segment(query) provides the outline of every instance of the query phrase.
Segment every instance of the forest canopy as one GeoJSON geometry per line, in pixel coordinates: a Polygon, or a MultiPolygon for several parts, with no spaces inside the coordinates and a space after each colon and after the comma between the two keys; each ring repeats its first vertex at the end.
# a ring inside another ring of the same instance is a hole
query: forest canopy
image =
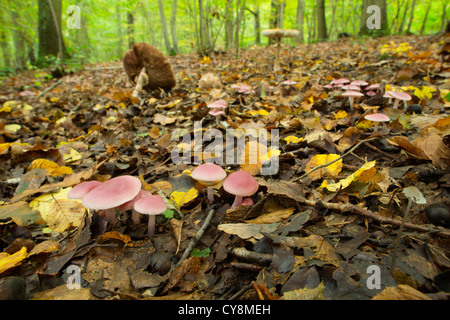
{"type": "Polygon", "coordinates": [[[19,70],[48,66],[55,62],[59,52],[63,50],[65,62],[80,66],[84,64],[120,60],[127,49],[137,42],[147,42],[169,55],[197,52],[205,56],[217,49],[226,50],[267,44],[267,39],[261,36],[261,30],[276,27],[301,30],[299,38],[283,40],[287,43],[311,43],[323,40],[335,40],[341,35],[360,37],[365,16],[364,8],[371,4],[379,4],[386,13],[386,24],[381,35],[407,34],[428,35],[443,31],[448,20],[447,12],[448,0],[264,0],[152,0],[142,1],[134,0],[120,1],[88,0],[82,1],[42,0],[34,1],[0,0],[0,18],[2,22],[0,29],[0,68],[8,73],[19,70]]]}

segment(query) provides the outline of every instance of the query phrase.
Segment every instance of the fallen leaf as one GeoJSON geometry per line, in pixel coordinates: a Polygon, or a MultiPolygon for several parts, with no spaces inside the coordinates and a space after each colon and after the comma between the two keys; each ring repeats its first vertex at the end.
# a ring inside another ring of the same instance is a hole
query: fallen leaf
{"type": "Polygon", "coordinates": [[[399,285],[396,287],[389,287],[385,289],[372,298],[372,300],[432,300],[432,299],[419,291],[407,285],[399,285]]]}
{"type": "Polygon", "coordinates": [[[0,274],[9,269],[19,265],[26,257],[27,259],[27,248],[23,246],[20,250],[15,253],[11,255],[5,252],[0,253],[0,274]]]}
{"type": "MultiPolygon", "coordinates": [[[[326,167],[318,169],[312,172],[308,175],[313,181],[322,178],[323,176],[327,176],[331,178],[334,178],[338,176],[342,169],[343,164],[342,163],[342,158],[334,163],[326,167]]],[[[315,167],[320,166],[338,159],[341,155],[333,154],[320,154],[313,156],[310,160],[306,165],[305,169],[306,173],[315,167]]]]}
{"type": "Polygon", "coordinates": [[[239,236],[242,239],[247,239],[251,238],[260,239],[264,237],[263,233],[270,233],[276,230],[279,223],[265,224],[243,223],[237,223],[235,224],[224,224],[218,225],[218,229],[227,233],[239,236]]]}
{"type": "Polygon", "coordinates": [[[50,253],[56,251],[58,251],[61,247],[60,243],[58,241],[52,240],[47,240],[38,244],[28,253],[28,257],[41,253],[50,253]]]}
{"type": "Polygon", "coordinates": [[[279,222],[283,220],[283,219],[287,219],[290,215],[292,215],[295,209],[293,208],[288,208],[286,209],[280,210],[273,212],[265,214],[263,214],[258,217],[254,219],[245,221],[246,223],[263,224],[269,224],[279,222]]]}
{"type": "Polygon", "coordinates": [[[374,167],[376,163],[376,161],[372,161],[366,163],[359,169],[347,177],[348,178],[343,179],[336,183],[328,184],[326,180],[322,183],[321,188],[325,188],[329,191],[331,192],[335,192],[339,189],[344,189],[349,186],[352,182],[357,180],[364,172],[365,171],[370,169],[374,167]]]}

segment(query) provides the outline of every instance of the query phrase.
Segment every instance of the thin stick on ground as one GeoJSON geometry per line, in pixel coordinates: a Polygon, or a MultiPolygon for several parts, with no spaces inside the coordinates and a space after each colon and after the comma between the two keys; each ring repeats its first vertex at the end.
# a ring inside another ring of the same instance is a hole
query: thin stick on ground
{"type": "Polygon", "coordinates": [[[43,95],[56,87],[60,84],[62,83],[62,79],[59,79],[58,81],[51,86],[40,93],[36,98],[38,99],[43,95]]]}
{"type": "Polygon", "coordinates": [[[208,226],[216,210],[212,209],[211,209],[208,214],[202,226],[191,240],[188,246],[185,250],[179,261],[176,263],[175,267],[179,267],[183,261],[187,258],[188,258],[198,241],[200,240],[208,226]]]}

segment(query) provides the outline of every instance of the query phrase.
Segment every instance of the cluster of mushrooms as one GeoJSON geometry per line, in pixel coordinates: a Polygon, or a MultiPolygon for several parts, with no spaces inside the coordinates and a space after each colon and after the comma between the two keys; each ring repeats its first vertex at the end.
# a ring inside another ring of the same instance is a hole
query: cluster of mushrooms
{"type": "MultiPolygon", "coordinates": [[[[114,226],[116,222],[116,211],[123,212],[132,210],[132,221],[136,224],[140,224],[140,214],[148,215],[148,235],[152,237],[155,233],[155,215],[161,214],[167,210],[167,205],[163,197],[159,195],[153,195],[149,192],[142,189],[141,181],[137,178],[129,175],[123,175],[108,180],[104,182],[94,181],[86,181],[79,184],[70,190],[68,196],[69,199],[81,199],[83,206],[92,210],[102,210],[102,214],[114,226]]],[[[251,196],[258,190],[259,186],[256,180],[247,171],[238,171],[231,173],[228,177],[225,171],[218,165],[211,163],[205,163],[195,168],[190,176],[201,184],[207,187],[208,198],[212,204],[214,200],[214,194],[213,187],[219,184],[225,179],[223,186],[224,190],[236,196],[231,208],[233,209],[241,205],[252,205],[253,201],[249,198],[242,198],[251,196]]]]}

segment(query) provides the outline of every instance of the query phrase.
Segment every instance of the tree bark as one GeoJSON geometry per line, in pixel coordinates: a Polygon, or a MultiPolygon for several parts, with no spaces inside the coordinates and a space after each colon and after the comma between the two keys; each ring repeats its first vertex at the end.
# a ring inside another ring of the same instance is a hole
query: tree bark
{"type": "Polygon", "coordinates": [[[128,44],[128,48],[131,49],[132,49],[135,43],[134,30],[134,16],[132,12],[128,10],[127,15],[127,26],[128,44]]]}
{"type": "Polygon", "coordinates": [[[431,6],[431,1],[429,0],[428,3],[427,9],[425,14],[423,22],[421,27],[420,34],[421,35],[423,35],[425,30],[426,23],[428,16],[431,6]]]}
{"type": "Polygon", "coordinates": [[[171,53],[175,54],[178,54],[178,42],[176,28],[176,23],[177,7],[178,5],[177,0],[173,0],[172,10],[171,25],[171,33],[173,46],[172,48],[173,52],[171,53]]]}
{"type": "Polygon", "coordinates": [[[39,49],[39,57],[42,58],[46,56],[57,56],[60,50],[60,43],[62,43],[62,50],[61,54],[65,51],[61,33],[61,0],[38,0],[38,27],[39,49]],[[52,12],[52,7],[56,18],[56,25],[52,12]],[[52,6],[51,8],[50,6],[50,2],[52,6]]]}
{"type": "Polygon", "coordinates": [[[162,27],[164,41],[166,49],[167,54],[170,54],[171,52],[171,45],[168,32],[166,18],[165,18],[163,1],[162,0],[158,0],[158,4],[160,19],[162,27]]]}
{"type": "Polygon", "coordinates": [[[318,42],[327,40],[328,36],[327,35],[327,31],[325,15],[325,0],[317,0],[317,13],[318,33],[318,42]]]}
{"type": "Polygon", "coordinates": [[[298,0],[297,8],[296,21],[296,27],[299,31],[299,35],[297,39],[298,43],[303,43],[304,41],[304,18],[305,4],[305,0],[298,0]]]}

